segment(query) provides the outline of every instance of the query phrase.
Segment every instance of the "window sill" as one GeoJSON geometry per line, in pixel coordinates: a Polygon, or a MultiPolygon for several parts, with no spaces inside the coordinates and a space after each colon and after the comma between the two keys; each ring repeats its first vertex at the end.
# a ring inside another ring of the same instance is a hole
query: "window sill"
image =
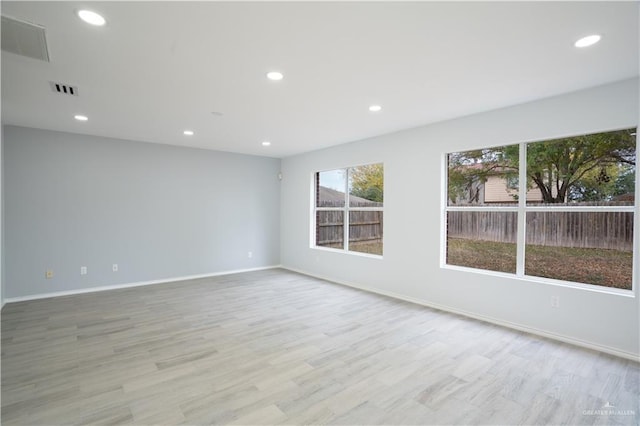
{"type": "Polygon", "coordinates": [[[349,251],[342,249],[331,248],[318,246],[312,246],[309,248],[316,250],[335,253],[338,253],[373,259],[382,260],[384,255],[378,255],[374,254],[364,253],[353,251],[349,251]]]}
{"type": "Polygon", "coordinates": [[[631,298],[635,298],[635,292],[633,289],[629,290],[583,283],[578,283],[547,278],[526,275],[520,276],[510,273],[478,269],[460,266],[444,264],[441,269],[453,270],[473,273],[498,277],[507,278],[539,284],[562,287],[607,294],[631,298]]]}

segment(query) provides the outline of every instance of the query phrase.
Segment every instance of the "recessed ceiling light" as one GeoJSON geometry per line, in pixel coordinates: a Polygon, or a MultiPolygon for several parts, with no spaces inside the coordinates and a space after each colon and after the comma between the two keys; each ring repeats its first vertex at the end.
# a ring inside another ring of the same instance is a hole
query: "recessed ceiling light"
{"type": "Polygon", "coordinates": [[[373,105],[369,106],[369,111],[373,112],[377,112],[381,111],[382,107],[379,105],[373,105]]]}
{"type": "Polygon", "coordinates": [[[590,35],[582,38],[578,40],[574,43],[575,47],[581,48],[583,47],[587,47],[592,45],[595,44],[601,40],[601,36],[596,34],[592,35],[590,35]]]}
{"type": "Polygon", "coordinates": [[[266,147],[271,145],[271,142],[267,141],[263,141],[262,143],[263,144],[261,145],[266,147]]]}
{"type": "Polygon", "coordinates": [[[189,136],[190,136],[194,135],[194,131],[190,130],[184,130],[183,134],[189,136]]]}
{"type": "Polygon", "coordinates": [[[104,17],[95,12],[88,10],[79,10],[77,13],[78,17],[87,23],[96,26],[101,26],[105,25],[106,21],[104,17]]]}
{"type": "Polygon", "coordinates": [[[83,115],[75,115],[74,118],[79,121],[87,121],[88,119],[88,117],[83,115]]]}
{"type": "Polygon", "coordinates": [[[283,79],[283,74],[277,71],[271,71],[273,72],[268,72],[266,75],[268,79],[275,81],[278,81],[283,79]]]}

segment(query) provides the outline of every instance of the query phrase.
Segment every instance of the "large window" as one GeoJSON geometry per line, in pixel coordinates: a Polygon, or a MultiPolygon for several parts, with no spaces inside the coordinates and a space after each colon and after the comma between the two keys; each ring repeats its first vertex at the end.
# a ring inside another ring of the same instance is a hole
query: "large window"
{"type": "Polygon", "coordinates": [[[632,286],[636,166],[636,128],[617,131],[452,153],[447,156],[446,264],[493,271],[630,290],[632,286]]]}
{"type": "Polygon", "coordinates": [[[316,173],[314,178],[315,198],[314,208],[315,224],[314,242],[315,246],[376,255],[383,255],[383,197],[384,175],[383,165],[380,163],[320,172],[316,173]]]}

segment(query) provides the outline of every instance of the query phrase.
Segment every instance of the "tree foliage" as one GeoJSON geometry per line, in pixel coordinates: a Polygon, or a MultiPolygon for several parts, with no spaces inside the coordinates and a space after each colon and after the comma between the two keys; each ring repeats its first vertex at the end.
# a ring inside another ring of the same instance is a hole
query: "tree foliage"
{"type": "Polygon", "coordinates": [[[349,180],[350,194],[359,197],[376,202],[383,202],[383,192],[384,178],[383,165],[380,163],[374,164],[355,167],[350,169],[349,180]]]}
{"type": "Polygon", "coordinates": [[[491,175],[501,174],[506,179],[511,179],[518,176],[518,146],[514,145],[455,153],[449,155],[448,193],[451,200],[455,203],[459,201],[474,203],[479,202],[481,185],[485,183],[491,175]]]}
{"type": "Polygon", "coordinates": [[[635,168],[629,167],[623,171],[619,174],[615,182],[614,189],[614,195],[616,196],[633,195],[635,191],[635,183],[636,177],[635,168]]]}
{"type": "MultiPolygon", "coordinates": [[[[636,154],[634,129],[593,134],[527,144],[527,189],[538,188],[544,203],[564,203],[570,201],[606,201],[617,195],[621,195],[621,191],[633,192],[633,185],[636,154]]],[[[477,202],[480,184],[485,183],[489,175],[500,175],[508,180],[518,177],[519,144],[452,154],[449,158],[449,198],[453,201],[477,202]]]]}

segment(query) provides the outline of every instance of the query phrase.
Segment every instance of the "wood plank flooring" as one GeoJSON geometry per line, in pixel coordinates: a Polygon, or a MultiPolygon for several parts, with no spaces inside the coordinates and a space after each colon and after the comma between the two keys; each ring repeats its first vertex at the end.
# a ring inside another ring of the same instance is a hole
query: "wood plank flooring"
{"type": "Polygon", "coordinates": [[[595,424],[632,425],[640,423],[640,365],[634,362],[319,280],[283,270],[269,270],[214,278],[10,304],[2,310],[2,425],[80,424],[517,424],[595,424]]]}

